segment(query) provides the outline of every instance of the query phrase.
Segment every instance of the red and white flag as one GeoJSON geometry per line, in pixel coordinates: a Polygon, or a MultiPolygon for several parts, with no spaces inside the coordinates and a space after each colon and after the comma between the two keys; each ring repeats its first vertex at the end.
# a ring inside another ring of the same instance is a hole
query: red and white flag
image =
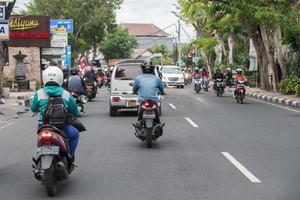
{"type": "Polygon", "coordinates": [[[189,51],[188,56],[190,58],[192,58],[195,54],[195,48],[193,48],[189,51]]]}

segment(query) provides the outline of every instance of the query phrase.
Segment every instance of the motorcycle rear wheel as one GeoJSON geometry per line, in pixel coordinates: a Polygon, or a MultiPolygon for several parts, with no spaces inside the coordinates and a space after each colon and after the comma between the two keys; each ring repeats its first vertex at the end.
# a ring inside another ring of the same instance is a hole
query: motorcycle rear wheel
{"type": "Polygon", "coordinates": [[[44,172],[44,183],[46,191],[48,195],[48,196],[52,197],[53,196],[57,193],[58,185],[57,180],[55,174],[54,163],[52,163],[50,168],[46,169],[44,172]]]}
{"type": "Polygon", "coordinates": [[[154,128],[147,128],[146,131],[146,144],[147,148],[152,148],[152,129],[154,128]]]}

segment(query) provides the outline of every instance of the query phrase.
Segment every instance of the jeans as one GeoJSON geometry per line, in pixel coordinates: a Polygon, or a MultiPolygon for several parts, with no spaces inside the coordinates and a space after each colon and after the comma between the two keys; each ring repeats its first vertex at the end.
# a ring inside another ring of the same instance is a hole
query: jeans
{"type": "Polygon", "coordinates": [[[76,148],[78,144],[79,140],[79,132],[74,126],[70,125],[66,125],[64,128],[64,132],[65,132],[69,139],[69,143],[70,151],[71,155],[74,156],[76,148]]]}

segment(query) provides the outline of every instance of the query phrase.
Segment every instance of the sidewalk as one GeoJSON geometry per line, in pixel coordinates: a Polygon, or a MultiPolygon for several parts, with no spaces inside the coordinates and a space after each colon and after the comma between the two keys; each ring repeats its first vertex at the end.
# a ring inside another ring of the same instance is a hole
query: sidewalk
{"type": "Polygon", "coordinates": [[[258,99],[276,104],[279,104],[287,106],[294,108],[300,108],[300,97],[298,97],[291,95],[283,95],[279,93],[271,92],[262,90],[258,88],[246,88],[246,96],[252,98],[258,99]]]}
{"type": "Polygon", "coordinates": [[[18,116],[28,111],[29,110],[28,106],[29,106],[30,99],[34,92],[11,92],[9,98],[5,98],[6,103],[4,104],[0,104],[0,121],[6,121],[12,118],[18,118],[18,116]]]}

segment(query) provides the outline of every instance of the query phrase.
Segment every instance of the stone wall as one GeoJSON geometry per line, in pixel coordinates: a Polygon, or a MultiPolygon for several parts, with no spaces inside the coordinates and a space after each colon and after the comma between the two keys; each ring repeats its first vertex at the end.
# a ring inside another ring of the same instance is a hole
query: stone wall
{"type": "Polygon", "coordinates": [[[5,75],[14,79],[14,75],[16,63],[16,59],[13,56],[20,53],[18,52],[21,51],[21,54],[27,55],[27,56],[24,60],[25,65],[26,63],[26,79],[29,80],[40,80],[40,48],[38,47],[9,47],[9,65],[4,67],[4,73],[5,75]]]}

